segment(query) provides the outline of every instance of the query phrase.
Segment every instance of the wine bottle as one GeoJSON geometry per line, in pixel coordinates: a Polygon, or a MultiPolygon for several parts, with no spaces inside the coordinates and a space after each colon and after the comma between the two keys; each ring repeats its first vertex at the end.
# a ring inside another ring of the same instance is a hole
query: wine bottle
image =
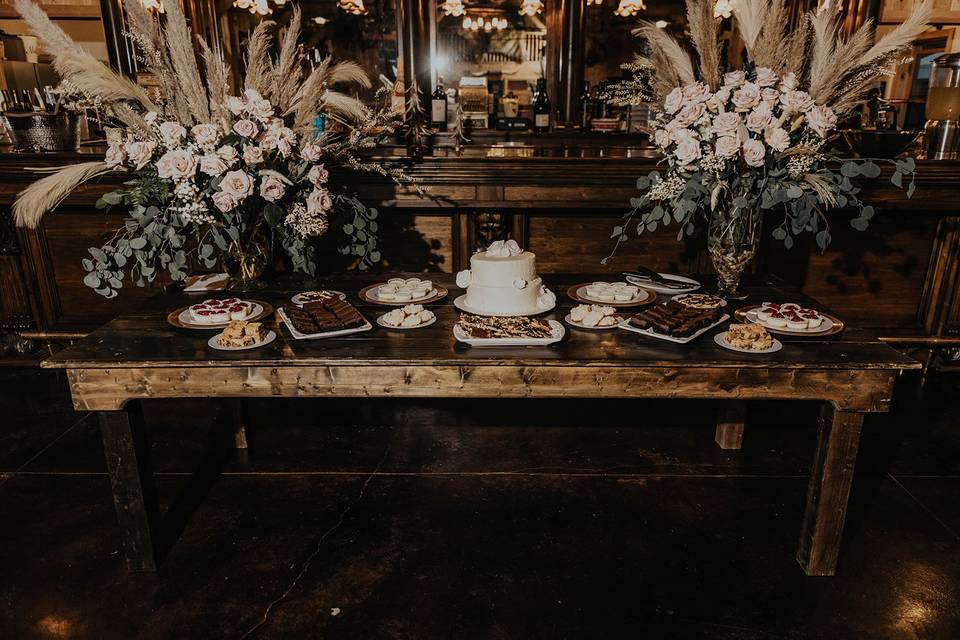
{"type": "Polygon", "coordinates": [[[593,104],[590,93],[590,85],[589,81],[584,81],[582,93],[580,97],[581,109],[581,130],[586,131],[590,129],[590,122],[593,116],[593,104]]]}
{"type": "Polygon", "coordinates": [[[440,131],[445,131],[447,128],[447,95],[443,88],[443,83],[442,78],[438,78],[438,83],[436,88],[432,95],[431,102],[431,126],[440,131]]]}
{"type": "Polygon", "coordinates": [[[550,127],[551,113],[550,102],[546,90],[546,81],[543,77],[537,80],[537,88],[533,106],[534,118],[534,130],[538,133],[543,133],[549,131],[550,127]]]}

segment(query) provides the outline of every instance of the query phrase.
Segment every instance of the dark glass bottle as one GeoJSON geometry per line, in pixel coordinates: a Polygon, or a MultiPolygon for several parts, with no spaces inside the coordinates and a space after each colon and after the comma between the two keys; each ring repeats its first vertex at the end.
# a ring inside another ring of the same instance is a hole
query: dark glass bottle
{"type": "Polygon", "coordinates": [[[543,77],[537,80],[537,88],[533,106],[534,120],[534,130],[538,133],[543,133],[549,131],[550,127],[551,113],[550,101],[547,95],[546,88],[546,81],[543,77]]]}
{"type": "Polygon", "coordinates": [[[431,116],[430,121],[432,127],[440,131],[445,131],[447,127],[447,95],[443,88],[443,83],[442,78],[438,78],[438,83],[436,88],[431,97],[431,116]]]}
{"type": "Polygon", "coordinates": [[[590,92],[590,85],[589,81],[584,81],[582,92],[580,97],[581,111],[581,119],[580,124],[583,131],[589,130],[590,126],[590,122],[594,116],[594,112],[593,103],[590,92]]]}

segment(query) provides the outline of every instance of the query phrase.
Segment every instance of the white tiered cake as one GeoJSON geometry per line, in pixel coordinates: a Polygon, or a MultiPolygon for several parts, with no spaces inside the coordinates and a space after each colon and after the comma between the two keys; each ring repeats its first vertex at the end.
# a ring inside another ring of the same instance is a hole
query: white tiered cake
{"type": "Polygon", "coordinates": [[[459,272],[457,276],[457,285],[466,289],[466,295],[454,301],[462,310],[472,313],[491,316],[522,316],[538,314],[553,308],[556,303],[556,296],[544,287],[535,267],[535,254],[521,250],[514,240],[495,241],[487,250],[476,253],[470,258],[471,269],[459,272]]]}

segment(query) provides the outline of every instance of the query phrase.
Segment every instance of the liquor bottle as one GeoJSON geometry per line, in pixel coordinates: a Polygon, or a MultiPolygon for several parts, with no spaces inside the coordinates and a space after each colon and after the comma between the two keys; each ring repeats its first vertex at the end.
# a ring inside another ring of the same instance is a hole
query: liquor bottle
{"type": "Polygon", "coordinates": [[[581,109],[581,130],[586,131],[590,129],[590,122],[593,116],[593,104],[590,93],[590,85],[589,81],[584,81],[582,93],[580,97],[581,109]]]}
{"type": "Polygon", "coordinates": [[[543,133],[549,131],[550,127],[551,113],[550,102],[546,90],[546,81],[544,77],[537,80],[537,88],[533,106],[534,118],[534,130],[538,133],[543,133]]]}
{"type": "Polygon", "coordinates": [[[431,99],[431,126],[440,131],[445,131],[447,128],[447,95],[443,88],[443,83],[442,78],[438,78],[438,82],[437,87],[433,93],[431,99]]]}

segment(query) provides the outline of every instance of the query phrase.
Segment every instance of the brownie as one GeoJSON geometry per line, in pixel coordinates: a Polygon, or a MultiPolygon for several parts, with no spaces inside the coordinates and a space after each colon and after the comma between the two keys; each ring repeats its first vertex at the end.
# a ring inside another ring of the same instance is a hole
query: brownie
{"type": "Polygon", "coordinates": [[[307,303],[302,306],[284,305],[283,310],[297,331],[307,334],[325,333],[340,330],[354,328],[364,325],[365,319],[352,305],[337,297],[307,303]]]}
{"type": "Polygon", "coordinates": [[[645,330],[651,330],[656,333],[678,338],[683,338],[691,336],[704,328],[714,323],[723,314],[719,308],[711,309],[704,309],[687,306],[671,300],[641,311],[628,319],[629,324],[645,330]]]}

